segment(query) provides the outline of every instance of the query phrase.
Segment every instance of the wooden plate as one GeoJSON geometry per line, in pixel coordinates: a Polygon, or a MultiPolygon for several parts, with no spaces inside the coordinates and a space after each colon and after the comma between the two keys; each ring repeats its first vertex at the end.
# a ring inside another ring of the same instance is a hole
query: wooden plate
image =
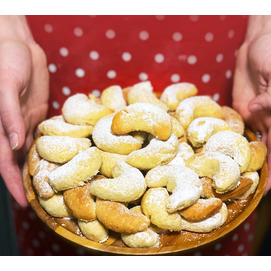
{"type": "MultiPolygon", "coordinates": [[[[92,253],[131,255],[146,255],[181,254],[198,248],[204,246],[224,237],[246,220],[249,215],[253,212],[259,203],[264,193],[268,177],[268,168],[266,160],[260,172],[260,181],[255,193],[244,200],[234,202],[228,205],[228,209],[229,215],[224,225],[219,229],[207,234],[197,233],[193,233],[185,231],[174,233],[169,233],[161,235],[160,240],[160,246],[157,248],[129,248],[122,242],[119,234],[111,232],[108,240],[102,244],[89,240],[80,235],[78,228],[72,220],[69,220],[54,218],[47,214],[40,205],[32,186],[32,181],[28,171],[28,165],[26,161],[23,171],[23,178],[24,186],[27,198],[31,206],[42,221],[60,236],[78,245],[90,250],[92,253]]],[[[252,140],[256,140],[255,136],[250,130],[246,129],[246,135],[252,140]]]]}

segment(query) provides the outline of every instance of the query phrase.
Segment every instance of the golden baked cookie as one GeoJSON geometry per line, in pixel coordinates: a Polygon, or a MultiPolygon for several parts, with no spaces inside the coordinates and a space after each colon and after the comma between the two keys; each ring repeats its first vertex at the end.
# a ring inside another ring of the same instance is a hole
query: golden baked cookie
{"type": "Polygon", "coordinates": [[[96,201],[96,211],[98,220],[107,228],[116,232],[123,233],[134,233],[147,230],[150,224],[149,218],[142,214],[134,212],[127,208],[124,204],[112,201],[107,201],[97,198],[96,201]]]}
{"type": "Polygon", "coordinates": [[[42,158],[40,156],[37,150],[36,141],[39,138],[36,138],[33,142],[29,150],[27,159],[28,159],[29,170],[29,174],[32,176],[34,175],[34,171],[35,171],[37,165],[42,158]]]}
{"type": "Polygon", "coordinates": [[[51,162],[60,163],[65,163],[69,161],[76,155],[81,151],[88,149],[91,145],[91,141],[87,138],[75,138],[67,136],[42,136],[38,138],[36,143],[38,154],[44,159],[51,162]]]}
{"type": "Polygon", "coordinates": [[[65,164],[61,166],[52,172],[48,175],[49,183],[53,188],[55,192],[65,190],[79,186],[81,186],[92,177],[97,174],[101,166],[102,161],[100,151],[97,147],[92,147],[88,149],[79,153],[71,160],[65,164]]]}
{"type": "Polygon", "coordinates": [[[253,141],[249,143],[249,144],[251,152],[251,159],[247,169],[246,170],[246,171],[251,172],[257,171],[261,169],[266,159],[267,153],[267,149],[266,145],[262,142],[258,141],[253,141]]]}
{"type": "Polygon", "coordinates": [[[87,220],[92,220],[96,219],[96,205],[94,197],[90,192],[89,189],[89,183],[85,184],[85,185],[66,190],[63,193],[64,201],[67,206],[68,206],[74,217],[78,218],[79,219],[89,221],[87,220]]]}
{"type": "Polygon", "coordinates": [[[172,85],[166,87],[162,93],[160,100],[165,103],[168,107],[170,111],[175,111],[177,108],[180,102],[186,98],[196,95],[198,91],[195,85],[190,83],[185,82],[181,82],[181,83],[172,84],[172,85]]]}
{"type": "Polygon", "coordinates": [[[136,84],[130,87],[129,91],[127,94],[127,98],[128,104],[141,103],[149,103],[157,106],[166,111],[168,111],[168,109],[167,105],[157,98],[154,92],[153,93],[153,88],[150,82],[151,81],[145,81],[136,84]]]}
{"type": "Polygon", "coordinates": [[[254,193],[257,188],[257,187],[259,183],[260,177],[257,171],[255,172],[246,172],[242,174],[242,177],[250,179],[253,183],[252,184],[247,191],[238,197],[238,199],[245,199],[250,195],[254,193]]]}
{"type": "Polygon", "coordinates": [[[39,196],[45,199],[47,199],[51,197],[55,194],[54,191],[50,185],[48,181],[48,177],[49,173],[53,171],[57,168],[59,167],[59,165],[54,163],[51,163],[43,159],[38,162],[33,175],[33,185],[35,189],[35,190],[39,196]]]}
{"type": "Polygon", "coordinates": [[[221,209],[217,213],[210,217],[206,219],[199,222],[189,222],[184,219],[182,219],[182,221],[183,229],[189,231],[203,233],[207,233],[219,228],[224,224],[228,216],[228,211],[227,207],[225,203],[223,203],[221,209]]]}
{"type": "Polygon", "coordinates": [[[176,110],[176,116],[179,121],[184,128],[187,129],[191,122],[195,119],[201,117],[212,117],[222,119],[224,115],[223,112],[222,108],[213,100],[208,96],[194,96],[185,99],[180,102],[176,110]]]}
{"type": "Polygon", "coordinates": [[[135,103],[128,106],[122,110],[116,113],[112,121],[111,129],[114,134],[118,135],[122,135],[127,134],[133,131],[144,131],[153,135],[161,140],[166,140],[170,137],[172,128],[171,119],[167,112],[155,105],[147,103],[135,103]]]}
{"type": "Polygon", "coordinates": [[[234,132],[238,133],[242,135],[244,134],[245,126],[245,124],[242,117],[241,116],[237,111],[230,107],[226,106],[222,106],[222,109],[224,114],[223,119],[227,122],[234,132]]]}
{"type": "Polygon", "coordinates": [[[168,140],[164,141],[154,138],[151,139],[149,143],[146,147],[139,150],[134,151],[129,154],[126,159],[126,163],[141,170],[146,170],[151,169],[157,166],[166,164],[173,159],[176,155],[178,151],[179,142],[176,136],[173,133],[168,140]]]}
{"type": "Polygon", "coordinates": [[[199,117],[201,118],[194,119],[190,124],[187,130],[187,137],[192,146],[196,148],[202,147],[208,140],[211,136],[219,131],[230,130],[232,130],[230,126],[224,120],[216,118],[210,117],[199,117]]]}
{"type": "Polygon", "coordinates": [[[185,219],[190,222],[199,222],[204,220],[212,216],[218,212],[221,208],[223,203],[221,199],[215,198],[211,198],[207,199],[199,199],[197,202],[190,206],[178,212],[185,219]]]}
{"type": "Polygon", "coordinates": [[[187,143],[185,142],[183,142],[179,144],[178,151],[174,159],[173,159],[167,164],[170,165],[177,165],[182,166],[180,165],[185,165],[185,161],[186,161],[191,157],[194,155],[194,151],[191,146],[187,143]]]}
{"type": "Polygon", "coordinates": [[[113,111],[118,111],[123,109],[127,105],[123,95],[123,92],[121,87],[117,85],[114,85],[109,87],[104,90],[103,91],[101,95],[101,103],[106,107],[112,110],[113,111]]]}
{"type": "Polygon", "coordinates": [[[231,131],[220,131],[215,134],[211,136],[203,148],[204,153],[207,151],[220,152],[233,158],[239,165],[241,173],[245,172],[249,165],[251,158],[251,151],[249,143],[245,137],[235,132],[231,131]]]}
{"type": "Polygon", "coordinates": [[[48,199],[46,199],[39,197],[38,198],[40,204],[46,212],[50,215],[54,217],[72,217],[72,214],[66,205],[64,201],[63,196],[60,192],[59,194],[56,194],[48,199]]]}
{"type": "Polygon", "coordinates": [[[38,128],[42,135],[57,136],[68,136],[78,138],[83,138],[88,137],[92,134],[93,126],[88,125],[82,126],[84,125],[76,125],[65,122],[65,121],[62,115],[60,115],[44,121],[38,125],[38,128]]]}
{"type": "Polygon", "coordinates": [[[125,155],[131,153],[132,151],[140,149],[142,145],[142,142],[136,138],[135,138],[131,135],[116,135],[112,133],[111,129],[112,121],[115,115],[116,114],[110,114],[108,115],[103,117],[98,121],[94,127],[92,134],[92,138],[96,146],[100,149],[106,152],[116,153],[125,155]]]}
{"type": "Polygon", "coordinates": [[[122,202],[130,202],[136,200],[141,197],[144,193],[146,189],[146,184],[145,179],[143,175],[140,170],[131,166],[124,162],[119,161],[114,167],[112,171],[113,179],[105,179],[107,178],[101,179],[91,180],[89,185],[89,189],[90,193],[96,196],[105,200],[108,200],[122,202]]]}
{"type": "Polygon", "coordinates": [[[89,221],[78,220],[78,225],[84,236],[90,240],[95,241],[100,243],[104,243],[109,238],[109,234],[108,229],[97,220],[89,221]]]}
{"type": "Polygon", "coordinates": [[[182,228],[182,220],[180,216],[177,212],[171,214],[167,212],[167,203],[169,196],[167,189],[162,187],[156,188],[151,188],[147,190],[142,199],[141,204],[142,210],[145,215],[150,218],[152,224],[162,229],[170,231],[180,231],[182,228]]]}
{"type": "Polygon", "coordinates": [[[95,125],[100,118],[104,116],[113,112],[112,110],[106,107],[93,99],[89,99],[87,95],[79,93],[69,97],[64,103],[62,109],[62,114],[66,122],[77,125],[95,125]]]}

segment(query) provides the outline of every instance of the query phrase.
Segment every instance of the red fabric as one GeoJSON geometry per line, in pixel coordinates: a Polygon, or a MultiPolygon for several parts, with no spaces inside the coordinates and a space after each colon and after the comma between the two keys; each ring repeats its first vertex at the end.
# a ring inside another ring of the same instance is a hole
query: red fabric
{"type": "MultiPolygon", "coordinates": [[[[144,80],[150,80],[155,90],[161,92],[167,86],[173,83],[187,81],[195,84],[199,90],[199,94],[209,94],[221,105],[230,105],[233,74],[237,50],[243,41],[247,23],[247,16],[28,16],[27,18],[35,39],[44,50],[47,56],[50,75],[50,107],[48,116],[60,114],[63,103],[70,95],[80,92],[91,93],[99,96],[102,90],[111,85],[118,85],[125,87],[144,80]]],[[[19,242],[21,250],[24,255],[67,255],[86,254],[86,251],[76,249],[57,237],[41,223],[31,209],[22,210],[17,206],[14,213],[19,242]]],[[[196,252],[196,255],[248,255],[253,237],[253,215],[232,236],[224,239],[212,247],[196,252]]]]}

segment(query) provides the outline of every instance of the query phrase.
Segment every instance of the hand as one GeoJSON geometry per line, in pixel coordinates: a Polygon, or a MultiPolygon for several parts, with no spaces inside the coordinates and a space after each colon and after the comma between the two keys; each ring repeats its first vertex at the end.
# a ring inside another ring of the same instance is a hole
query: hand
{"type": "Polygon", "coordinates": [[[6,184],[7,188],[21,206],[26,206],[27,202],[23,188],[22,181],[22,175],[20,169],[19,164],[24,159],[27,152],[33,139],[34,130],[38,123],[43,120],[46,116],[48,106],[49,90],[49,77],[45,55],[41,48],[36,44],[29,30],[24,16],[0,16],[0,83],[0,172],[6,184]]]}
{"type": "MultiPolygon", "coordinates": [[[[262,136],[262,141],[267,145],[268,151],[268,162],[269,173],[271,173],[271,32],[258,35],[252,39],[247,39],[241,47],[238,54],[234,79],[233,94],[233,107],[241,114],[245,121],[245,122],[249,124],[253,130],[261,132],[262,136]]],[[[271,174],[269,174],[268,181],[266,188],[266,193],[271,189],[271,174]]]]}

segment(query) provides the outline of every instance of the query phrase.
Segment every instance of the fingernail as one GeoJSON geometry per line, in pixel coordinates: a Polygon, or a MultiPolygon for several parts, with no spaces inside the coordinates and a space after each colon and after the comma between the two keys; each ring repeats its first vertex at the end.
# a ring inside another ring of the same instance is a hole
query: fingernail
{"type": "Polygon", "coordinates": [[[14,132],[10,134],[9,137],[10,145],[13,151],[18,145],[18,134],[15,132],[14,132]]]}
{"type": "Polygon", "coordinates": [[[250,107],[251,111],[259,111],[263,109],[263,107],[259,104],[252,104],[250,107]]]}

